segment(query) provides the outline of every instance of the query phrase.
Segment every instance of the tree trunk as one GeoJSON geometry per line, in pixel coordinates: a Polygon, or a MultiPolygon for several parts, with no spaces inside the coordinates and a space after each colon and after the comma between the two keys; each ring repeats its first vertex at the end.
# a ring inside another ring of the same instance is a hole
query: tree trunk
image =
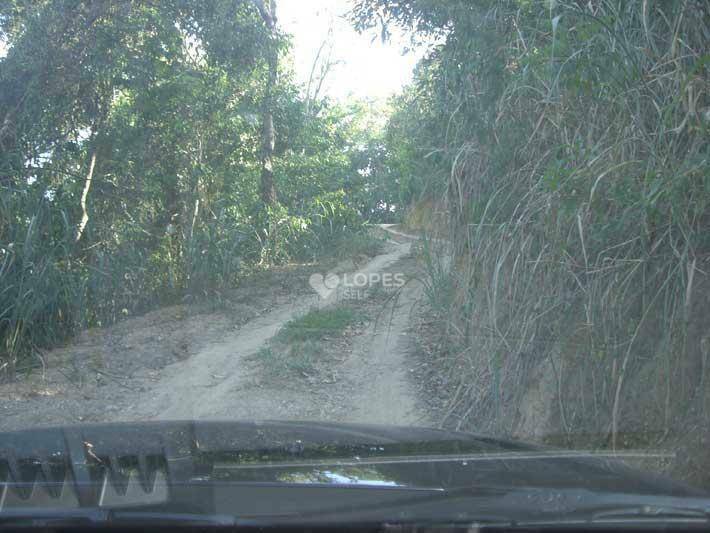
{"type": "Polygon", "coordinates": [[[260,193],[263,204],[270,205],[276,204],[276,189],[273,176],[273,154],[275,143],[275,135],[272,112],[268,111],[264,113],[262,156],[262,163],[260,193]]]}
{"type": "Polygon", "coordinates": [[[89,220],[87,205],[88,195],[92,183],[96,162],[96,149],[94,148],[91,157],[89,167],[80,201],[80,205],[82,212],[82,216],[78,226],[77,233],[75,241],[79,243],[89,220]]]}
{"type": "MultiPolygon", "coordinates": [[[[273,117],[273,93],[277,81],[278,67],[278,52],[273,42],[268,51],[268,79],[262,106],[262,164],[260,190],[261,201],[266,205],[272,205],[276,203],[276,189],[273,174],[273,156],[275,145],[275,131],[273,117]]],[[[254,0],[256,6],[274,41],[276,37],[276,5],[275,0],[268,0],[268,7],[264,0],[254,0]]]]}

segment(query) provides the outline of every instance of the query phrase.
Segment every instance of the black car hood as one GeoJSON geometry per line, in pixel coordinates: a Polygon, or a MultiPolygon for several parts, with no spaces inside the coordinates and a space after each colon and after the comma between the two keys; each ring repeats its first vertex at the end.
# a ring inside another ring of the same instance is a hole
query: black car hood
{"type": "Polygon", "coordinates": [[[471,434],[430,429],[298,422],[221,422],[203,421],[95,425],[31,430],[0,434],[0,515],[29,509],[136,508],[143,507],[200,514],[213,513],[254,517],[307,515],[323,509],[327,499],[337,495],[337,509],[357,509],[359,505],[372,507],[374,493],[380,505],[419,498],[426,503],[451,494],[484,496],[499,501],[507,497],[510,505],[568,511],[587,494],[648,496],[660,501],[704,500],[706,494],[678,483],[632,470],[614,459],[587,452],[559,451],[471,434]]]}

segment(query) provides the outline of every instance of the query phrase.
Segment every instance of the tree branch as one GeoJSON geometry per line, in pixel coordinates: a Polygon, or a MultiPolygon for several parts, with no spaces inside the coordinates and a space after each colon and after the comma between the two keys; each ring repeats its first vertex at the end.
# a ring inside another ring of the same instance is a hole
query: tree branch
{"type": "Polygon", "coordinates": [[[79,222],[75,243],[80,241],[89,219],[87,207],[87,200],[93,177],[96,161],[96,149],[93,149],[88,172],[86,178],[80,202],[82,213],[82,217],[80,223],[79,222]]]}

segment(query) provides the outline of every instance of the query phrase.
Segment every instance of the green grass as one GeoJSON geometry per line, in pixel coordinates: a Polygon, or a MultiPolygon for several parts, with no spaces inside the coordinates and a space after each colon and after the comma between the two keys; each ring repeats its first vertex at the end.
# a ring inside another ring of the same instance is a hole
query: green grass
{"type": "Polygon", "coordinates": [[[384,245],[385,239],[376,235],[370,231],[360,232],[349,235],[339,241],[335,248],[334,255],[339,258],[348,258],[360,255],[364,255],[373,257],[381,253],[384,245]]]}
{"type": "Polygon", "coordinates": [[[271,346],[265,347],[257,352],[256,357],[269,372],[277,374],[284,374],[290,372],[305,373],[307,374],[313,372],[317,363],[323,356],[323,349],[318,343],[311,341],[307,341],[289,346],[271,346]]]}
{"type": "Polygon", "coordinates": [[[316,371],[318,363],[324,360],[328,354],[323,339],[327,337],[335,337],[341,335],[347,327],[361,322],[365,319],[363,313],[348,307],[337,307],[330,309],[315,309],[287,323],[276,335],[267,346],[256,353],[255,357],[263,366],[267,372],[281,375],[289,373],[310,374],[316,371]]]}
{"type": "Polygon", "coordinates": [[[276,338],[279,342],[288,343],[310,340],[319,340],[327,336],[340,335],[344,329],[363,320],[362,313],[350,307],[338,307],[330,309],[315,309],[287,323],[277,334],[276,338]]]}

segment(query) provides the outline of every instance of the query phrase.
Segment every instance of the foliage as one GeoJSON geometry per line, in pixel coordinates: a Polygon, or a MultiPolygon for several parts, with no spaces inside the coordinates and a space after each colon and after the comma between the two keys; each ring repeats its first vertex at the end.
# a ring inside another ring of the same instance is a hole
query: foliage
{"type": "Polygon", "coordinates": [[[539,432],[542,419],[526,412],[526,390],[540,372],[553,374],[554,389],[544,432],[560,434],[563,442],[596,434],[595,444],[619,445],[618,431],[666,434],[704,398],[708,308],[702,294],[707,291],[706,264],[710,252],[708,176],[710,72],[707,53],[708,3],[692,0],[675,2],[476,0],[409,0],[393,3],[382,0],[359,0],[352,16],[361,28],[398,25],[439,40],[419,66],[416,81],[398,101],[388,130],[396,134],[389,150],[403,167],[413,169],[411,185],[418,195],[445,203],[450,214],[444,238],[452,242],[455,292],[441,282],[441,266],[432,262],[431,296],[438,309],[445,303],[445,328],[452,355],[447,360],[460,392],[450,410],[456,424],[506,433],[539,432]]]}
{"type": "Polygon", "coordinates": [[[0,361],[0,371],[12,377],[17,363],[31,363],[38,349],[55,344],[80,328],[99,326],[177,299],[211,297],[243,280],[256,267],[297,257],[311,259],[338,247],[338,241],[363,231],[363,222],[348,195],[359,193],[349,183],[358,170],[363,132],[342,121],[342,107],[323,100],[306,103],[294,81],[284,72],[274,82],[269,61],[288,52],[288,37],[268,28],[253,0],[190,0],[93,2],[85,0],[1,0],[0,5],[0,35],[7,44],[7,56],[0,59],[0,361]],[[279,134],[272,159],[279,202],[264,206],[259,197],[262,162],[262,113],[266,105],[279,134]]]}

